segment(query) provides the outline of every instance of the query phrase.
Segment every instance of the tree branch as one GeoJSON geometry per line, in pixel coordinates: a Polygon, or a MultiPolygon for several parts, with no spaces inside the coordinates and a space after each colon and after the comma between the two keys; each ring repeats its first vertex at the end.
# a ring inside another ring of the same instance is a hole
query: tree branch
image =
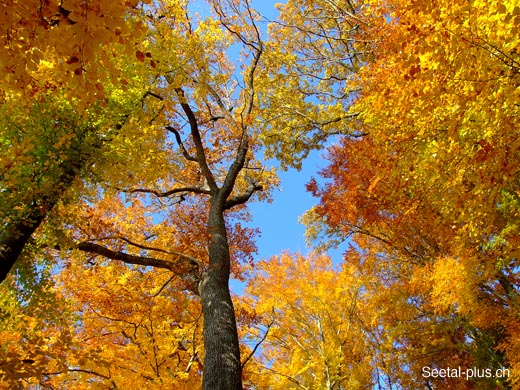
{"type": "Polygon", "coordinates": [[[176,141],[180,148],[183,155],[188,161],[192,161],[197,162],[197,158],[194,157],[189,154],[186,149],[181,139],[179,131],[171,126],[166,126],[166,130],[167,130],[173,133],[176,139],[176,141]]]}
{"type": "Polygon", "coordinates": [[[90,242],[81,242],[75,247],[79,250],[100,255],[112,260],[122,261],[123,262],[129,264],[139,265],[165,269],[172,271],[188,283],[187,288],[198,296],[199,262],[195,262],[193,258],[180,254],[179,253],[179,258],[183,260],[187,260],[189,267],[184,273],[182,268],[178,262],[166,260],[150,257],[133,255],[122,252],[113,251],[100,245],[90,242]]]}
{"type": "Polygon", "coordinates": [[[518,291],[513,284],[509,281],[507,277],[502,271],[498,271],[498,275],[497,275],[500,286],[501,285],[510,301],[511,306],[515,308],[516,309],[518,309],[518,298],[519,296],[518,291]]]}
{"type": "MultiPolygon", "coordinates": [[[[229,32],[237,37],[243,43],[254,51],[253,57],[250,68],[245,77],[245,85],[249,91],[241,114],[242,138],[234,160],[228,171],[222,187],[222,193],[226,208],[227,202],[225,201],[231,193],[239,173],[243,169],[249,147],[249,137],[246,127],[247,119],[250,115],[253,109],[256,92],[254,87],[254,78],[257,67],[263,52],[263,43],[261,39],[260,33],[254,21],[254,17],[252,11],[248,2],[246,2],[246,11],[254,30],[256,42],[251,41],[245,37],[239,32],[233,30],[227,23],[222,9],[218,7],[215,8],[222,24],[229,32]]],[[[242,197],[238,204],[243,200],[246,202],[254,191],[254,188],[251,194],[242,197]]]]}
{"type": "Polygon", "coordinates": [[[196,160],[198,163],[202,174],[205,178],[210,188],[210,192],[213,193],[217,190],[217,185],[207,162],[204,148],[200,134],[196,117],[190,106],[187,102],[184,92],[182,88],[174,88],[179,98],[181,106],[189,121],[191,134],[196,150],[196,160]]]}
{"type": "Polygon", "coordinates": [[[231,114],[232,107],[226,107],[222,99],[219,95],[211,85],[207,83],[205,83],[205,87],[206,87],[217,104],[221,110],[222,116],[214,116],[211,118],[223,119],[227,119],[231,121],[233,123],[237,123],[231,114]]]}
{"type": "Polygon", "coordinates": [[[309,390],[309,388],[305,386],[300,382],[296,379],[291,376],[275,370],[269,367],[262,365],[262,369],[263,368],[277,375],[284,377],[296,385],[300,388],[305,390],[309,390]]]}
{"type": "Polygon", "coordinates": [[[192,264],[200,266],[200,261],[193,257],[184,254],[180,252],[173,251],[169,251],[159,248],[151,247],[136,243],[124,237],[118,236],[110,236],[96,239],[91,239],[90,241],[110,240],[110,239],[123,241],[132,246],[136,247],[140,249],[159,252],[180,257],[186,259],[192,264]]]}
{"type": "Polygon", "coordinates": [[[174,262],[166,260],[149,257],[138,256],[120,252],[113,251],[100,245],[90,242],[81,242],[75,247],[78,249],[85,252],[94,253],[105,257],[112,260],[118,260],[130,264],[154,267],[155,268],[160,268],[167,269],[173,272],[177,271],[177,266],[174,262]]]}
{"type": "Polygon", "coordinates": [[[242,33],[232,28],[226,20],[226,13],[220,4],[215,4],[214,9],[218,16],[221,24],[227,30],[246,46],[250,47],[254,53],[250,68],[245,78],[245,83],[248,88],[248,97],[241,114],[242,121],[249,116],[253,108],[255,92],[254,85],[254,74],[258,65],[261,56],[263,52],[263,44],[260,32],[255,22],[255,19],[250,4],[245,1],[245,13],[235,8],[234,11],[238,14],[247,14],[250,23],[254,31],[254,40],[248,38],[242,33]]]}
{"type": "Polygon", "coordinates": [[[237,205],[246,203],[256,191],[262,191],[263,187],[254,183],[251,181],[249,181],[249,185],[247,191],[244,193],[240,195],[231,198],[226,201],[224,205],[224,209],[227,210],[237,205]]]}
{"type": "Polygon", "coordinates": [[[263,52],[263,43],[260,36],[260,33],[254,21],[250,6],[247,2],[247,9],[250,19],[252,25],[255,31],[257,42],[258,43],[249,45],[254,49],[254,56],[252,62],[251,67],[247,75],[246,85],[249,89],[249,97],[247,102],[242,113],[246,117],[248,117],[252,111],[254,103],[255,94],[254,81],[254,75],[263,52]]]}
{"type": "Polygon", "coordinates": [[[225,205],[226,200],[231,193],[234,187],[238,175],[244,166],[247,154],[249,147],[249,139],[248,135],[244,131],[240,145],[238,148],[236,156],[227,173],[224,182],[222,186],[222,199],[225,205]]]}
{"type": "Polygon", "coordinates": [[[117,190],[122,192],[129,193],[147,193],[152,194],[159,198],[164,197],[169,197],[176,194],[182,194],[191,192],[197,194],[211,194],[210,190],[200,187],[182,187],[163,192],[160,192],[155,190],[147,189],[123,189],[117,188],[117,190]]]}
{"type": "Polygon", "coordinates": [[[87,370],[75,368],[67,368],[67,370],[66,371],[52,372],[43,372],[42,374],[45,376],[52,376],[64,374],[66,372],[73,372],[84,373],[92,375],[103,378],[104,379],[111,380],[111,377],[99,373],[91,370],[87,370]]]}
{"type": "Polygon", "coordinates": [[[267,328],[263,336],[255,346],[251,352],[247,357],[242,363],[241,365],[242,369],[243,369],[249,360],[253,357],[260,345],[264,342],[268,335],[270,329],[273,325],[275,321],[273,317],[271,322],[267,326],[267,328]]]}
{"type": "Polygon", "coordinates": [[[177,275],[173,275],[163,284],[157,292],[158,293],[153,294],[152,297],[157,297],[163,290],[176,276],[177,275]]]}

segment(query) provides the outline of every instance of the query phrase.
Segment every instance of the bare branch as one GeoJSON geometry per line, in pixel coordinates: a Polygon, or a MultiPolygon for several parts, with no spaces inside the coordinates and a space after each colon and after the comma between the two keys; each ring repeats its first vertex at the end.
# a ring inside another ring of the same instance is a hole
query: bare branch
{"type": "Polygon", "coordinates": [[[243,369],[249,360],[253,357],[260,345],[264,342],[267,337],[271,327],[272,327],[275,321],[273,317],[271,322],[267,325],[267,328],[263,336],[255,346],[251,352],[247,357],[242,363],[241,365],[242,369],[243,369]]]}
{"type": "Polygon", "coordinates": [[[180,134],[177,129],[176,129],[171,126],[167,126],[166,129],[167,130],[173,133],[176,139],[176,141],[180,148],[184,157],[189,161],[192,161],[197,162],[197,158],[194,157],[189,154],[186,149],[184,145],[180,136],[180,134]]]}

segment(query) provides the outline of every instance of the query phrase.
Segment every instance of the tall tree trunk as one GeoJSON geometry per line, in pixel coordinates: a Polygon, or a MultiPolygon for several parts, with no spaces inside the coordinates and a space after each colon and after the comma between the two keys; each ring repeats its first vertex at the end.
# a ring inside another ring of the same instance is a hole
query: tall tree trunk
{"type": "Polygon", "coordinates": [[[205,348],[203,382],[203,390],[242,390],[242,374],[238,336],[234,309],[229,288],[230,262],[230,254],[224,216],[224,209],[220,194],[216,194],[212,199],[209,215],[208,228],[210,238],[209,249],[209,266],[202,278],[200,285],[200,293],[202,302],[204,321],[204,342],[205,348]]]}
{"type": "Polygon", "coordinates": [[[88,155],[82,155],[79,143],[63,151],[63,153],[68,153],[67,159],[59,165],[58,169],[60,173],[51,192],[44,195],[37,196],[33,195],[31,199],[20,205],[24,210],[23,215],[6,224],[0,234],[0,283],[4,281],[18,259],[27,243],[46,217],[66,191],[70,188],[78,173],[86,166],[88,159],[88,155]]]}
{"type": "Polygon", "coordinates": [[[45,217],[45,213],[40,213],[35,205],[32,215],[25,220],[8,224],[0,234],[0,283],[3,282],[19,257],[26,244],[34,232],[40,225],[45,217]]]}

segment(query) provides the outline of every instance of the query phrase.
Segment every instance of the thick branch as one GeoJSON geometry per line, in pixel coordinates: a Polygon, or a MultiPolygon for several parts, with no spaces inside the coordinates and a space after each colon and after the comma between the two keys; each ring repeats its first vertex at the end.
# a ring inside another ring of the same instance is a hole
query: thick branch
{"type": "Polygon", "coordinates": [[[178,262],[165,260],[151,257],[133,255],[121,252],[113,251],[100,245],[90,242],[82,242],[77,245],[76,248],[82,251],[92,253],[103,256],[109,259],[123,262],[129,264],[139,265],[165,269],[173,272],[188,283],[187,288],[196,295],[198,295],[198,281],[199,263],[195,261],[191,257],[179,254],[179,258],[185,261],[187,261],[188,269],[183,269],[182,265],[178,262]]]}
{"type": "Polygon", "coordinates": [[[233,197],[229,199],[225,202],[224,209],[227,210],[237,205],[246,203],[256,191],[262,191],[263,187],[254,183],[250,181],[249,184],[248,188],[246,192],[237,196],[233,197]]]}
{"type": "Polygon", "coordinates": [[[248,135],[244,132],[242,139],[238,148],[236,156],[227,173],[226,177],[222,186],[222,200],[225,202],[228,197],[231,193],[234,187],[237,178],[240,172],[243,168],[245,163],[247,154],[249,147],[249,139],[248,135]]]}
{"type": "MultiPolygon", "coordinates": [[[[158,252],[176,256],[184,259],[188,261],[193,265],[200,265],[200,261],[195,258],[176,251],[169,251],[159,248],[147,246],[134,242],[124,237],[118,236],[110,236],[97,239],[94,241],[109,240],[119,240],[123,241],[132,246],[136,247],[140,249],[158,252]]],[[[93,241],[95,240],[90,240],[93,241]]]]}
{"type": "Polygon", "coordinates": [[[112,260],[118,260],[130,264],[154,267],[155,268],[160,268],[167,269],[173,272],[178,271],[178,265],[174,262],[166,260],[149,257],[138,256],[120,252],[113,251],[100,245],[90,242],[80,242],[76,248],[82,251],[100,255],[112,260]]]}
{"type": "Polygon", "coordinates": [[[46,215],[45,213],[39,211],[38,207],[34,205],[33,215],[26,220],[11,224],[5,227],[4,231],[0,235],[0,282],[4,281],[22,252],[25,246],[36,229],[40,226],[46,215]]]}
{"type": "MultiPolygon", "coordinates": [[[[107,139],[100,137],[91,145],[94,150],[88,153],[88,148],[83,149],[82,137],[91,132],[95,133],[97,129],[89,126],[85,129],[76,128],[75,133],[78,144],[62,151],[69,157],[61,162],[58,168],[59,176],[55,181],[51,191],[42,196],[36,196],[24,205],[26,213],[22,219],[16,219],[6,225],[0,233],[0,283],[4,281],[33,234],[38,228],[55,205],[72,184],[81,171],[87,167],[91,157],[95,152],[100,150],[107,139]]],[[[130,116],[128,112],[112,127],[117,131],[121,130],[130,116]]],[[[146,99],[146,93],[142,99],[146,99]]]]}
{"type": "Polygon", "coordinates": [[[119,191],[129,193],[147,193],[152,194],[159,198],[164,197],[169,197],[176,194],[194,193],[197,194],[210,194],[211,192],[207,189],[200,187],[182,187],[176,188],[168,191],[160,192],[155,190],[147,189],[118,189],[119,191]]]}
{"type": "Polygon", "coordinates": [[[204,148],[200,134],[196,117],[190,106],[187,102],[184,92],[181,88],[176,88],[175,90],[179,98],[181,106],[189,121],[191,134],[196,150],[196,161],[198,162],[202,175],[205,177],[212,193],[217,190],[217,185],[209,167],[207,162],[204,148]]]}
{"type": "Polygon", "coordinates": [[[44,196],[33,200],[29,204],[23,205],[27,210],[27,214],[22,219],[9,223],[5,226],[0,234],[0,283],[4,281],[33,234],[63,194],[72,184],[77,175],[86,164],[88,160],[87,156],[81,156],[76,160],[69,159],[60,164],[61,173],[53,189],[54,193],[49,193],[44,196]]]}

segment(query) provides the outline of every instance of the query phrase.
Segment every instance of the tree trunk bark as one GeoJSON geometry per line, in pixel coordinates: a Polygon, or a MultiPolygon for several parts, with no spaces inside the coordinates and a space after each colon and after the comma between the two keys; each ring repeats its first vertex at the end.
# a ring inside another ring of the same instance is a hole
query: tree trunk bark
{"type": "Polygon", "coordinates": [[[202,302],[204,321],[204,342],[205,350],[203,376],[203,390],[242,390],[242,372],[238,336],[234,309],[229,288],[230,262],[230,254],[224,216],[224,206],[219,193],[212,198],[208,223],[208,230],[210,239],[209,246],[209,267],[203,275],[200,285],[200,294],[202,302]]]}
{"type": "Polygon", "coordinates": [[[3,282],[21,254],[26,244],[64,193],[72,184],[77,175],[86,165],[88,161],[88,155],[81,154],[81,140],[75,140],[78,144],[62,151],[67,154],[67,159],[60,164],[57,171],[59,175],[51,192],[41,196],[33,196],[33,198],[20,205],[25,211],[24,215],[5,225],[3,230],[0,234],[0,283],[3,282]]]}
{"type": "Polygon", "coordinates": [[[0,283],[3,282],[19,257],[26,244],[34,232],[40,225],[45,217],[46,216],[35,209],[30,217],[24,220],[5,226],[4,230],[0,235],[0,283]]]}

